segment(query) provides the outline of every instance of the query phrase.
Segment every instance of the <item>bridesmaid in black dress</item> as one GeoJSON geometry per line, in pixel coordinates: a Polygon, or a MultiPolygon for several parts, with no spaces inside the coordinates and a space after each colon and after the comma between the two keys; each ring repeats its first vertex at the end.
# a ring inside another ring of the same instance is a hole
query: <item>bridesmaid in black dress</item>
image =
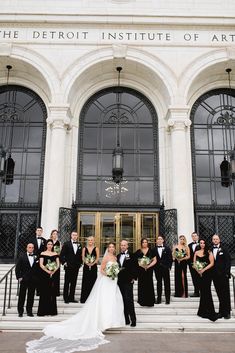
{"type": "Polygon", "coordinates": [[[148,307],[154,306],[155,301],[155,297],[153,281],[153,267],[156,263],[157,262],[155,254],[153,253],[149,247],[148,241],[147,238],[142,238],[141,243],[141,247],[140,249],[136,251],[134,255],[136,256],[139,265],[138,268],[138,298],[137,302],[142,306],[150,306],[148,307]],[[141,260],[145,256],[151,260],[150,264],[145,266],[146,265],[141,265],[141,260]]]}
{"type": "MultiPolygon", "coordinates": [[[[50,238],[53,242],[53,247],[52,251],[56,252],[59,256],[60,254],[61,248],[61,244],[59,240],[58,239],[58,230],[55,229],[51,231],[50,238]]],[[[54,280],[56,288],[56,296],[60,296],[60,266],[59,268],[54,275],[54,280]]]]}
{"type": "Polygon", "coordinates": [[[53,241],[49,238],[46,243],[46,250],[40,254],[39,262],[41,270],[40,283],[40,290],[39,303],[37,315],[39,316],[52,315],[57,315],[56,291],[54,276],[60,265],[59,262],[59,258],[57,253],[52,251],[53,245],[53,241]]]}
{"type": "Polygon", "coordinates": [[[187,298],[188,296],[188,291],[187,272],[187,261],[190,257],[190,251],[188,246],[187,245],[187,241],[185,236],[184,235],[180,235],[178,244],[173,247],[173,251],[172,254],[175,265],[175,297],[183,297],[187,298]]]}
{"type": "Polygon", "coordinates": [[[212,296],[211,289],[211,285],[212,279],[211,270],[214,265],[214,257],[212,253],[209,249],[204,239],[201,239],[199,242],[200,249],[194,253],[194,267],[199,275],[200,302],[198,310],[197,315],[203,318],[207,318],[212,321],[216,321],[218,319],[218,315],[215,311],[212,296]]]}
{"type": "Polygon", "coordinates": [[[97,278],[97,265],[99,258],[99,248],[95,246],[95,241],[93,236],[91,236],[87,238],[87,246],[83,248],[82,253],[83,265],[84,263],[83,270],[82,285],[80,301],[81,303],[85,303],[90,293],[97,278]]]}

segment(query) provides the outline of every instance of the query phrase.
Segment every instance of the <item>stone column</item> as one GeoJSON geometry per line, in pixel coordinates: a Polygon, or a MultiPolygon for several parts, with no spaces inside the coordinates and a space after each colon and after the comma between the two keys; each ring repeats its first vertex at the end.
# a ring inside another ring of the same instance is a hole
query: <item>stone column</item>
{"type": "Polygon", "coordinates": [[[192,181],[191,149],[188,142],[190,137],[190,128],[191,122],[188,117],[188,108],[171,108],[169,111],[168,125],[171,133],[171,153],[172,175],[171,183],[172,191],[172,206],[177,209],[178,227],[178,235],[183,234],[190,240],[191,238],[191,234],[194,230],[193,194],[192,181]]]}
{"type": "Polygon", "coordinates": [[[42,219],[41,223],[44,229],[44,236],[49,237],[51,230],[58,228],[58,222],[59,208],[64,206],[65,172],[65,159],[66,139],[66,135],[70,122],[68,115],[68,106],[49,106],[49,115],[47,121],[48,132],[47,137],[48,138],[46,151],[47,151],[45,166],[43,195],[42,214],[42,219]]]}

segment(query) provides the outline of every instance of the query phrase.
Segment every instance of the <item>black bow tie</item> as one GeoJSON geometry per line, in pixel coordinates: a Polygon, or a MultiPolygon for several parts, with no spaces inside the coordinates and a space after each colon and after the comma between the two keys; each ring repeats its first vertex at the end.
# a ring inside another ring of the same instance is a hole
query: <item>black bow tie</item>
{"type": "Polygon", "coordinates": [[[163,246],[156,246],[159,248],[163,248],[163,246]]]}
{"type": "Polygon", "coordinates": [[[125,255],[126,253],[125,252],[121,252],[121,255],[125,255]]]}
{"type": "Polygon", "coordinates": [[[218,250],[218,246],[213,246],[214,250],[215,249],[217,248],[218,250]]]}
{"type": "Polygon", "coordinates": [[[199,244],[197,242],[193,242],[193,244],[199,244]]]}
{"type": "Polygon", "coordinates": [[[78,244],[78,242],[73,242],[73,244],[78,244]]]}
{"type": "Polygon", "coordinates": [[[34,256],[34,254],[28,254],[28,256],[34,256]]]}
{"type": "Polygon", "coordinates": [[[37,237],[37,239],[42,240],[42,237],[37,237]]]}

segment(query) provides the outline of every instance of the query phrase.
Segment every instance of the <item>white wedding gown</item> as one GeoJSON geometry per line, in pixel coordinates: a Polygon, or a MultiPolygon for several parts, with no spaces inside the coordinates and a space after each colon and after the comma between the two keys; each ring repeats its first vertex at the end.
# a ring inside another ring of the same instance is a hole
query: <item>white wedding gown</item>
{"type": "Polygon", "coordinates": [[[123,302],[122,296],[117,283],[117,279],[112,280],[112,279],[99,273],[98,277],[92,290],[86,302],[79,312],[72,317],[64,321],[46,326],[43,331],[44,336],[37,340],[27,342],[26,353],[70,353],[80,351],[85,351],[97,348],[97,346],[108,342],[102,332],[103,331],[109,328],[120,327],[125,325],[123,302]]]}

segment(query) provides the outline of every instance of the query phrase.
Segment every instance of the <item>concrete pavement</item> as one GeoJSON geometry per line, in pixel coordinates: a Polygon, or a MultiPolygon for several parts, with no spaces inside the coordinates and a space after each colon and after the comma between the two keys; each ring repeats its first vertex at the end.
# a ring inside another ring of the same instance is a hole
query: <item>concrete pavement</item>
{"type": "MultiPolygon", "coordinates": [[[[101,346],[97,349],[89,352],[100,353],[235,353],[235,337],[234,333],[158,333],[151,332],[153,333],[117,333],[107,334],[106,337],[110,342],[110,344],[106,344],[101,346]]],[[[30,340],[36,339],[42,336],[38,333],[26,332],[16,333],[18,332],[0,332],[0,353],[25,353],[25,343],[30,340]]]]}

